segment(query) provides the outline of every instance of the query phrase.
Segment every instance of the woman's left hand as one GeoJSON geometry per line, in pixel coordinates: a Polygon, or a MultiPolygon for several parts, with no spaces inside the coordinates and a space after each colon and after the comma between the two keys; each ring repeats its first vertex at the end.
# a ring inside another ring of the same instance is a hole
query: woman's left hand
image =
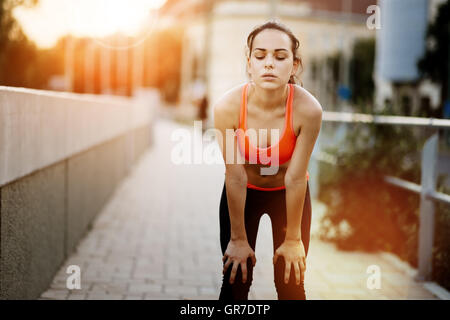
{"type": "Polygon", "coordinates": [[[284,277],[285,283],[288,283],[291,270],[291,265],[293,264],[295,272],[296,282],[298,286],[301,280],[303,282],[304,277],[304,273],[306,270],[306,257],[304,247],[302,241],[294,240],[285,240],[282,244],[275,252],[273,260],[274,266],[279,256],[283,256],[285,261],[285,275],[284,277]]]}

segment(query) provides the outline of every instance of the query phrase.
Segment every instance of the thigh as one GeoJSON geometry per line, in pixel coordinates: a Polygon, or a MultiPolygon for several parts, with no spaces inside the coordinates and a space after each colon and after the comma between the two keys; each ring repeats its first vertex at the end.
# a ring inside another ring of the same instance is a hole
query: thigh
{"type": "MultiPolygon", "coordinates": [[[[268,213],[271,219],[272,226],[273,246],[274,252],[283,242],[285,238],[287,225],[286,195],[285,189],[283,192],[276,192],[271,199],[270,204],[270,208],[268,213]]],[[[303,208],[301,226],[301,236],[305,251],[306,256],[309,248],[311,219],[311,203],[309,185],[308,181],[303,208]]]]}
{"type": "MultiPolygon", "coordinates": [[[[249,244],[254,251],[255,249],[256,241],[259,222],[262,215],[263,211],[258,200],[258,196],[255,191],[247,188],[247,194],[244,211],[245,228],[249,244]]],[[[221,196],[220,207],[220,239],[222,254],[222,256],[225,252],[231,237],[231,226],[228,205],[225,183],[224,185],[221,196]]]]}

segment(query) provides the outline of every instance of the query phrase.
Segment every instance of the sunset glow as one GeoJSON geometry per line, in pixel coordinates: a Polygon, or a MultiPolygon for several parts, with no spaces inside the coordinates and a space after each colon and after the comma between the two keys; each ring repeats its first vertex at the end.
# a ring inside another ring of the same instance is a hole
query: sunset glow
{"type": "Polygon", "coordinates": [[[33,8],[27,8],[19,7],[15,9],[14,14],[25,32],[31,40],[35,41],[40,47],[51,47],[62,36],[69,33],[78,36],[101,37],[117,32],[121,32],[128,35],[132,35],[138,33],[150,17],[151,10],[159,8],[166,0],[46,0],[40,0],[39,5],[33,8]]]}

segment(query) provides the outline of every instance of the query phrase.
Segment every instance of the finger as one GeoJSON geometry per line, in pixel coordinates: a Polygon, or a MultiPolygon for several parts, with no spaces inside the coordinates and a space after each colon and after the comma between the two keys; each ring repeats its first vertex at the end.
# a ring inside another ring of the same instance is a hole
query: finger
{"type": "Polygon", "coordinates": [[[225,261],[228,257],[229,256],[225,253],[222,259],[223,262],[225,262],[225,261]]]}
{"type": "Polygon", "coordinates": [[[234,282],[237,271],[237,268],[239,264],[237,262],[233,262],[233,265],[230,277],[230,284],[233,284],[234,282]]]}
{"type": "Polygon", "coordinates": [[[253,265],[254,267],[256,263],[256,258],[255,254],[252,254],[251,257],[253,265]]]}
{"type": "Polygon", "coordinates": [[[301,276],[301,280],[303,283],[304,279],[304,272],[306,271],[306,267],[303,261],[303,258],[300,262],[301,276]]]}
{"type": "Polygon", "coordinates": [[[225,274],[229,266],[232,262],[231,258],[228,258],[228,259],[225,264],[223,270],[223,274],[225,274]]]}
{"type": "Polygon", "coordinates": [[[289,261],[286,262],[285,271],[285,283],[287,284],[289,280],[291,268],[291,262],[289,261]]]}
{"type": "Polygon", "coordinates": [[[242,262],[241,264],[242,278],[243,283],[246,283],[247,279],[247,267],[246,262],[242,262]]]}
{"type": "Polygon", "coordinates": [[[300,269],[299,263],[295,262],[294,261],[295,276],[296,280],[296,284],[299,285],[300,283],[301,278],[300,269]]]}
{"type": "Polygon", "coordinates": [[[303,272],[306,271],[306,266],[305,262],[307,262],[303,259],[302,258],[299,262],[301,269],[303,272]]]}
{"type": "Polygon", "coordinates": [[[276,264],[278,258],[278,254],[276,253],[275,252],[273,260],[273,264],[276,264]]]}

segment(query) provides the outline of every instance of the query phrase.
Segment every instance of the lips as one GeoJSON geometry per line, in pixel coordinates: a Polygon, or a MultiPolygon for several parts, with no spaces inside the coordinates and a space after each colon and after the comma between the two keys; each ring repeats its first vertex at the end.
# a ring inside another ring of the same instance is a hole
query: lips
{"type": "Polygon", "coordinates": [[[267,73],[265,74],[263,74],[262,77],[264,78],[268,77],[269,78],[275,78],[277,77],[273,74],[267,73]]]}

